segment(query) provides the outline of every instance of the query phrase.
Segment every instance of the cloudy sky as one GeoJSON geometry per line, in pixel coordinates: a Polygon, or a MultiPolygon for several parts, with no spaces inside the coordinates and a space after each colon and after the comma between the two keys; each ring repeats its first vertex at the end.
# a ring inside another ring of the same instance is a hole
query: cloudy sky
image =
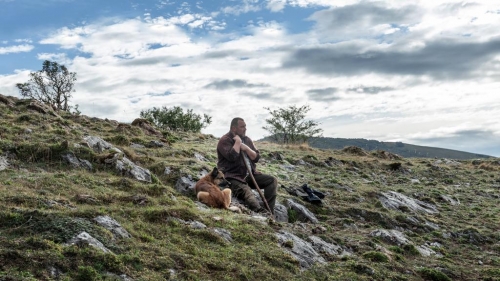
{"type": "Polygon", "coordinates": [[[268,134],[262,129],[269,114],[265,107],[273,108],[308,105],[312,108],[306,117],[321,123],[324,137],[362,138],[448,148],[500,157],[500,1],[415,0],[411,1],[308,0],[226,0],[184,1],[162,0],[43,0],[0,0],[0,94],[20,97],[15,84],[28,81],[28,73],[40,70],[44,60],[56,61],[76,73],[78,79],[72,100],[84,115],[130,122],[139,116],[141,110],[163,106],[178,106],[213,116],[213,123],[202,131],[218,137],[228,131],[231,117],[241,116],[246,120],[249,136],[256,140],[268,134]]]}

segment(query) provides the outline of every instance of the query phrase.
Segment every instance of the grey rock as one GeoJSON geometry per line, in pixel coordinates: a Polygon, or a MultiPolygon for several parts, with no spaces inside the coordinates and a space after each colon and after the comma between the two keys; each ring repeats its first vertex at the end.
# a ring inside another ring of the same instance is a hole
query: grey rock
{"type": "Polygon", "coordinates": [[[171,167],[165,167],[164,171],[164,175],[169,175],[173,172],[172,171],[171,167]]]}
{"type": "Polygon", "coordinates": [[[108,216],[99,216],[93,219],[97,222],[97,223],[110,231],[114,234],[115,238],[130,238],[132,237],[117,221],[112,218],[108,216]]]}
{"type": "Polygon", "coordinates": [[[47,268],[49,269],[48,270],[51,277],[57,280],[59,280],[59,279],[62,275],[63,274],[61,270],[55,267],[51,266],[47,268]]]}
{"type": "Polygon", "coordinates": [[[414,212],[418,212],[430,214],[435,214],[439,212],[435,206],[431,204],[415,199],[409,197],[399,193],[391,191],[383,193],[378,197],[383,206],[388,209],[401,210],[401,207],[406,208],[414,212]]]}
{"type": "Polygon", "coordinates": [[[115,167],[119,174],[133,178],[139,181],[142,181],[150,183],[152,182],[152,177],[150,171],[135,164],[127,158],[125,157],[120,158],[120,154],[116,153],[110,162],[115,162],[115,167]]]}
{"type": "Polygon", "coordinates": [[[427,227],[433,230],[439,230],[440,228],[440,226],[434,223],[426,221],[425,224],[427,227]]]}
{"type": "Polygon", "coordinates": [[[112,252],[108,249],[99,241],[86,232],[81,232],[81,233],[74,237],[68,241],[67,246],[71,245],[84,246],[91,246],[96,248],[104,252],[105,253],[110,253],[112,252]]]}
{"type": "Polygon", "coordinates": [[[311,244],[315,250],[319,253],[321,253],[325,254],[329,256],[341,256],[339,257],[348,256],[352,254],[344,250],[341,246],[328,243],[323,240],[320,237],[314,236],[307,237],[311,243],[311,244]]]}
{"type": "Polygon", "coordinates": [[[198,210],[204,211],[208,211],[210,208],[205,204],[198,201],[195,201],[195,205],[197,206],[198,210]]]}
{"type": "Polygon", "coordinates": [[[148,147],[153,148],[160,148],[165,146],[162,142],[155,140],[151,141],[150,140],[150,144],[149,142],[148,147]]]}
{"type": "Polygon", "coordinates": [[[433,165],[437,165],[442,164],[450,166],[456,166],[461,165],[461,163],[454,160],[446,159],[438,159],[440,160],[436,160],[433,164],[433,165]]]}
{"type": "Polygon", "coordinates": [[[279,246],[283,248],[287,252],[299,261],[301,268],[306,269],[311,267],[317,263],[325,264],[326,262],[324,258],[317,252],[311,244],[307,242],[293,234],[282,230],[276,234],[278,241],[279,246]]]}
{"type": "Polygon", "coordinates": [[[25,134],[32,134],[33,130],[29,128],[26,128],[24,131],[25,134]]]}
{"type": "Polygon", "coordinates": [[[434,242],[430,243],[430,246],[438,248],[442,248],[442,244],[441,244],[438,242],[434,242]]]}
{"type": "Polygon", "coordinates": [[[87,160],[78,158],[74,154],[70,153],[68,153],[66,154],[61,156],[64,161],[69,164],[74,168],[83,168],[88,170],[91,171],[93,167],[91,163],[87,160]]]}
{"type": "Polygon", "coordinates": [[[190,228],[197,229],[204,229],[208,227],[204,224],[198,221],[193,221],[188,224],[192,227],[190,228]]]}
{"type": "Polygon", "coordinates": [[[105,141],[98,137],[92,136],[85,136],[83,139],[86,141],[90,148],[99,153],[101,153],[106,150],[111,149],[115,148],[114,147],[113,145],[105,141]]]}
{"type": "Polygon", "coordinates": [[[145,146],[140,144],[133,143],[129,146],[132,148],[137,149],[141,149],[145,148],[145,146]]]}
{"type": "Polygon", "coordinates": [[[456,205],[460,205],[460,201],[457,199],[452,198],[451,196],[445,195],[441,195],[441,199],[447,202],[451,205],[455,206],[456,205]]]}
{"type": "Polygon", "coordinates": [[[196,183],[192,178],[191,175],[187,175],[189,176],[183,176],[178,179],[175,185],[175,189],[181,193],[184,194],[194,194],[194,187],[196,183]]]}
{"type": "Polygon", "coordinates": [[[115,280],[128,281],[132,281],[135,280],[129,277],[125,274],[118,275],[110,272],[108,272],[104,275],[111,278],[111,280],[115,280]]]}
{"type": "Polygon", "coordinates": [[[222,238],[226,241],[228,242],[232,242],[232,239],[231,232],[225,229],[219,228],[215,228],[214,227],[213,232],[222,238]]]}
{"type": "Polygon", "coordinates": [[[411,243],[404,235],[403,233],[397,230],[392,230],[379,229],[372,231],[369,235],[372,237],[380,237],[380,238],[388,243],[395,244],[399,246],[401,246],[406,245],[411,243]]]}
{"type": "Polygon", "coordinates": [[[281,167],[283,170],[294,171],[296,168],[297,167],[291,164],[288,163],[286,164],[281,165],[281,167]]]}
{"type": "Polygon", "coordinates": [[[422,245],[420,246],[416,246],[416,248],[422,256],[426,257],[433,256],[442,256],[442,255],[437,253],[426,245],[422,245]]]}
{"type": "Polygon", "coordinates": [[[286,201],[286,205],[290,208],[297,212],[298,219],[305,222],[310,222],[315,224],[320,222],[319,221],[312,212],[311,212],[304,206],[300,204],[295,202],[291,199],[287,199],[286,201]]]}
{"type": "Polygon", "coordinates": [[[313,166],[313,165],[307,162],[302,159],[299,159],[296,164],[298,165],[307,166],[313,166]]]}
{"type": "Polygon", "coordinates": [[[199,161],[206,162],[208,161],[204,156],[199,153],[194,153],[194,157],[199,161]]]}
{"type": "Polygon", "coordinates": [[[8,168],[9,166],[9,164],[6,157],[2,156],[0,156],[0,171],[2,171],[8,168]]]}
{"type": "Polygon", "coordinates": [[[199,179],[200,179],[209,173],[210,172],[204,169],[203,169],[197,173],[198,180],[199,179]]]}
{"type": "Polygon", "coordinates": [[[286,207],[286,206],[277,203],[276,205],[275,203],[274,212],[275,220],[279,222],[288,222],[288,211],[286,207]]]}

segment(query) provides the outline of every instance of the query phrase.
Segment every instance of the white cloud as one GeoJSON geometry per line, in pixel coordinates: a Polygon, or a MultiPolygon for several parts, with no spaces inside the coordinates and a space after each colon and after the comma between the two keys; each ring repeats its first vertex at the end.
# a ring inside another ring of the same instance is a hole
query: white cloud
{"type": "Polygon", "coordinates": [[[266,7],[268,9],[272,11],[273,12],[277,12],[281,11],[285,8],[286,4],[286,0],[268,0],[266,7]]]}
{"type": "Polygon", "coordinates": [[[257,12],[261,10],[261,8],[259,4],[259,0],[242,0],[243,3],[240,5],[231,6],[227,6],[222,8],[221,11],[226,14],[238,15],[247,13],[252,12],[257,12]]]}
{"type": "Polygon", "coordinates": [[[15,53],[28,52],[32,51],[34,49],[34,45],[24,44],[22,45],[18,45],[6,47],[0,47],[0,55],[5,54],[15,53]]]}

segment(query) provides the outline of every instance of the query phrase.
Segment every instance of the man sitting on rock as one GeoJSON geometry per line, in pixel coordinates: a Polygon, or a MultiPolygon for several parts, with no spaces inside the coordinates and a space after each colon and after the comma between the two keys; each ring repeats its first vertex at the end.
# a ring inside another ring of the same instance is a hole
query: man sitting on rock
{"type": "Polygon", "coordinates": [[[218,164],[217,162],[218,169],[222,170],[226,179],[231,183],[230,187],[234,195],[239,199],[244,200],[244,202],[252,211],[259,212],[266,212],[265,206],[261,206],[252,191],[255,187],[251,178],[253,176],[259,188],[264,190],[264,196],[268,204],[271,211],[274,212],[277,188],[277,179],[273,176],[260,173],[256,169],[256,164],[260,158],[259,150],[256,149],[252,141],[246,134],[246,124],[242,118],[236,117],[231,122],[230,131],[220,138],[217,146],[218,164]],[[247,170],[246,165],[250,166],[252,171],[247,170]]]}

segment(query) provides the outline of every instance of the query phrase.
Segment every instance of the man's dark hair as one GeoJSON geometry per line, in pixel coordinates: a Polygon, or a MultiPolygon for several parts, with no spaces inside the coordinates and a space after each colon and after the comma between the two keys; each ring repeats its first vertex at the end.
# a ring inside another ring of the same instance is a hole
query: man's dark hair
{"type": "Polygon", "coordinates": [[[238,125],[238,121],[244,121],[243,119],[239,117],[236,117],[232,119],[231,123],[230,128],[235,127],[239,126],[238,125]]]}

